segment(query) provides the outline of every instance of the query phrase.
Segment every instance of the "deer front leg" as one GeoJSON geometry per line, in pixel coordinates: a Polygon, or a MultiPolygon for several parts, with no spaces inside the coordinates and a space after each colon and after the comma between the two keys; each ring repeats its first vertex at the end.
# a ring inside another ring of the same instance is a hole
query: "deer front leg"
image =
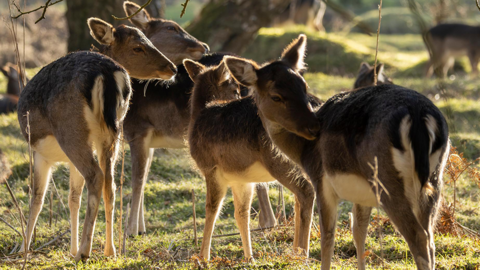
{"type": "Polygon", "coordinates": [[[204,173],[207,186],[206,203],[206,212],[204,232],[202,242],[200,253],[200,256],[207,261],[210,260],[210,253],[211,241],[215,222],[227,191],[227,186],[223,183],[217,179],[215,171],[211,171],[207,173],[204,173]]]}
{"type": "Polygon", "coordinates": [[[260,208],[259,221],[259,227],[262,228],[267,228],[272,227],[277,225],[277,222],[275,218],[274,212],[272,208],[268,192],[269,191],[268,184],[264,183],[260,183],[256,185],[256,191],[259,204],[260,208]]]}
{"type": "Polygon", "coordinates": [[[145,231],[143,212],[143,195],[145,182],[147,177],[150,163],[149,160],[149,153],[153,153],[153,149],[147,148],[145,141],[149,138],[145,138],[142,140],[140,139],[130,142],[132,166],[132,199],[131,210],[128,222],[127,234],[131,236],[146,232],[145,231]],[[139,220],[141,220],[143,224],[143,228],[139,228],[139,220]]]}
{"type": "Polygon", "coordinates": [[[252,251],[250,234],[249,225],[250,215],[250,211],[253,193],[254,184],[252,183],[245,184],[241,183],[231,185],[233,194],[235,211],[234,214],[241,236],[243,245],[244,253],[246,259],[252,259],[252,251]]]}

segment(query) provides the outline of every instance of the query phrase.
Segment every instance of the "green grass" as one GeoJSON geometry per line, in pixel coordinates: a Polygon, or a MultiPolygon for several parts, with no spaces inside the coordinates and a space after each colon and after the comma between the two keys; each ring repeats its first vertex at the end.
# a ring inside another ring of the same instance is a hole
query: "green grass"
{"type": "MultiPolygon", "coordinates": [[[[34,269],[76,268],[81,269],[153,269],[196,269],[198,264],[194,255],[200,251],[193,243],[193,230],[191,190],[195,190],[198,233],[199,237],[203,236],[206,190],[204,180],[194,167],[187,150],[156,150],[145,192],[147,235],[127,239],[127,254],[114,258],[103,257],[103,245],[105,238],[105,221],[103,204],[101,204],[94,236],[91,258],[85,263],[75,264],[69,253],[70,238],[68,233],[55,243],[30,256],[28,266],[34,269]]],[[[395,72],[403,71],[422,62],[422,43],[415,35],[407,35],[403,37],[381,36],[381,45],[389,50],[380,57],[391,67],[387,71],[397,84],[417,90],[433,100],[446,116],[450,128],[452,143],[471,160],[480,156],[480,128],[478,124],[480,113],[478,79],[467,75],[457,74],[454,80],[437,81],[432,79],[426,80],[417,76],[396,76],[395,72]],[[397,63],[394,59],[409,58],[405,62],[397,63]]],[[[293,227],[291,221],[288,227],[262,232],[252,232],[252,241],[255,263],[243,262],[243,251],[239,235],[212,239],[212,261],[205,267],[213,269],[320,269],[320,236],[315,225],[312,231],[309,261],[294,256],[292,251],[293,227]]],[[[308,32],[309,42],[310,72],[315,66],[331,74],[311,72],[305,74],[310,90],[321,98],[326,99],[337,93],[351,89],[359,63],[365,59],[372,59],[373,40],[361,34],[352,33],[345,36],[331,34],[324,36],[308,32]],[[325,47],[337,54],[329,54],[328,69],[319,59],[325,59],[325,47]],[[349,72],[328,72],[335,69],[339,71],[344,70],[349,72]],[[341,59],[331,59],[339,55],[341,59]]],[[[405,241],[388,222],[377,222],[372,216],[366,247],[366,258],[369,269],[382,269],[382,260],[386,269],[414,269],[415,265],[405,241]],[[383,240],[381,245],[377,227],[381,226],[383,240]]],[[[0,147],[6,154],[13,169],[13,174],[8,180],[24,212],[28,215],[28,196],[27,192],[28,164],[27,146],[20,133],[16,114],[0,115],[0,147]]],[[[68,167],[59,164],[54,170],[53,178],[66,209],[61,204],[58,196],[54,196],[53,205],[54,211],[52,228],[49,225],[50,192],[46,197],[44,208],[38,222],[36,240],[32,248],[37,248],[69,228],[68,193],[68,167]]],[[[478,269],[480,262],[480,242],[475,238],[436,234],[436,269],[478,269]]],[[[480,231],[480,195],[478,184],[465,175],[456,184],[456,217],[460,223],[476,231],[480,231]]],[[[339,269],[355,269],[357,260],[351,233],[348,227],[348,215],[353,205],[348,202],[341,202],[339,209],[339,216],[333,265],[339,269]]],[[[0,222],[0,269],[20,269],[22,261],[20,257],[4,258],[22,239],[4,224],[0,222]]],[[[281,48],[298,34],[301,29],[263,29],[256,42],[272,49],[281,48]]],[[[234,211],[232,195],[228,192],[223,209],[213,234],[238,233],[233,215],[234,211]]],[[[20,224],[15,218],[18,214],[5,187],[0,185],[0,215],[20,231],[20,224]]],[[[131,200],[131,168],[130,153],[127,146],[125,158],[125,183],[123,191],[123,214],[127,209],[126,204],[131,200]]],[[[285,198],[288,217],[293,214],[294,196],[287,190],[285,198]]],[[[443,194],[448,203],[453,201],[453,185],[445,185],[443,194]]],[[[275,58],[280,53],[263,50],[252,53],[265,58],[275,58]]],[[[271,187],[270,197],[275,207],[278,202],[278,189],[271,187]]],[[[86,192],[84,192],[80,217],[82,230],[85,213],[86,192]]],[[[117,189],[115,218],[119,218],[120,195],[117,189]]],[[[5,80],[0,76],[0,93],[5,91],[5,80]]],[[[251,228],[257,228],[257,217],[253,215],[251,228]]],[[[116,170],[117,187],[121,167],[118,163],[116,170]]],[[[118,234],[115,224],[115,242],[118,252],[118,234]]],[[[258,203],[255,197],[253,207],[258,210],[258,203]]],[[[39,69],[28,72],[31,77],[39,69]]],[[[385,215],[381,210],[380,217],[384,220],[385,215]]],[[[318,215],[313,220],[318,224],[318,215]]]]}

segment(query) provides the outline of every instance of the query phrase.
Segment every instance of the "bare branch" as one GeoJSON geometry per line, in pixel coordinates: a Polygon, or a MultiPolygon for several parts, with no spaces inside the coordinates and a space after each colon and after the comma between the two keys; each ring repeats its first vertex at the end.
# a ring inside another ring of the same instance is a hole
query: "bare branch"
{"type": "Polygon", "coordinates": [[[116,20],[125,20],[130,19],[134,16],[136,15],[147,6],[152,2],[152,0],[148,0],[145,4],[140,7],[137,11],[130,15],[125,17],[120,17],[122,18],[117,17],[114,15],[111,16],[116,20]]]}
{"type": "Polygon", "coordinates": [[[181,5],[183,8],[180,15],[180,18],[182,18],[185,13],[187,5],[188,5],[189,0],[186,0],[184,4],[181,4],[181,5]]]}
{"type": "Polygon", "coordinates": [[[0,216],[0,221],[4,222],[4,223],[18,234],[23,238],[23,235],[10,224],[4,219],[1,217],[0,216]]]}
{"type": "Polygon", "coordinates": [[[376,70],[377,64],[378,46],[379,42],[379,38],[381,22],[381,16],[382,0],[380,0],[380,3],[378,7],[379,9],[379,18],[377,31],[376,48],[375,56],[374,69],[374,84],[376,87],[377,83],[377,75],[378,75],[376,70]]]}
{"type": "Polygon", "coordinates": [[[32,10],[24,12],[15,4],[15,2],[12,3],[19,13],[19,14],[15,16],[11,16],[11,18],[16,19],[24,15],[29,14],[38,10],[43,9],[43,11],[41,16],[36,22],[35,20],[35,24],[44,19],[45,19],[45,15],[47,8],[58,3],[62,2],[64,0],[58,0],[54,2],[51,2],[51,0],[47,0],[46,4],[32,10]]]}

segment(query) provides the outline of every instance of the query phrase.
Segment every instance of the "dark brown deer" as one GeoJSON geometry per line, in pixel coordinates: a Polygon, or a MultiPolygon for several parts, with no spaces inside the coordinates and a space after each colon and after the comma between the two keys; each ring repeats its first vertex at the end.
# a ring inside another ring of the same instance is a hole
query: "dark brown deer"
{"type": "Polygon", "coordinates": [[[0,95],[0,114],[5,114],[15,112],[17,108],[18,99],[21,92],[23,88],[23,83],[21,83],[18,68],[15,64],[8,63],[4,66],[0,70],[4,75],[7,79],[7,86],[6,95],[0,95]]]}
{"type": "MultiPolygon", "coordinates": [[[[253,190],[256,183],[267,182],[277,180],[295,194],[295,233],[293,245],[297,252],[299,247],[308,257],[310,232],[315,195],[313,186],[296,165],[281,154],[269,138],[258,114],[256,99],[250,96],[243,99],[222,104],[206,104],[207,100],[211,99],[212,88],[234,83],[230,77],[224,82],[220,83],[211,76],[210,71],[199,64],[185,59],[184,64],[195,83],[191,101],[191,120],[188,137],[191,154],[201,172],[205,177],[207,189],[205,227],[200,254],[204,259],[209,260],[211,241],[215,222],[220,209],[228,187],[232,187],[235,209],[235,216],[242,240],[245,258],[252,259],[252,251],[249,227],[249,219],[253,190]]],[[[299,83],[305,84],[302,77],[300,81],[288,81],[291,69],[287,69],[286,61],[291,53],[296,53],[296,48],[291,46],[286,49],[287,58],[268,64],[269,72],[278,72],[286,78],[285,87],[295,86],[299,83]]],[[[317,108],[321,101],[312,96],[304,99],[310,105],[309,109],[296,111],[298,117],[311,114],[312,104],[317,108]]],[[[224,59],[231,59],[229,55],[224,59]]]]}
{"type": "Polygon", "coordinates": [[[101,54],[90,52],[79,52],[71,53],[45,66],[27,85],[21,95],[19,102],[18,117],[24,137],[29,138],[34,151],[35,170],[30,212],[26,233],[27,239],[26,247],[22,245],[21,251],[29,250],[32,232],[42,207],[46,190],[51,174],[51,167],[57,162],[68,162],[70,167],[70,184],[69,205],[71,217],[71,252],[77,261],[88,258],[91,250],[92,240],[99,204],[102,194],[105,203],[106,233],[105,255],[110,256],[115,255],[113,236],[115,189],[113,173],[120,136],[119,130],[128,108],[131,93],[130,76],[143,79],[160,78],[169,79],[175,74],[176,66],[156,49],[146,37],[138,29],[122,25],[115,28],[100,19],[90,18],[88,22],[92,36],[102,45],[102,51],[116,61],[101,54]],[[78,224],[81,195],[85,182],[87,186],[88,196],[87,208],[80,247],[78,249],[78,224]],[[98,162],[94,159],[94,148],[96,149],[98,162]],[[30,127],[30,134],[25,133],[28,123],[30,127]],[[26,116],[29,111],[29,124],[26,116]]]}
{"type": "MultiPolygon", "coordinates": [[[[360,69],[356,80],[354,84],[354,89],[370,86],[374,86],[374,67],[365,62],[361,62],[360,69]]],[[[376,68],[377,80],[377,85],[388,84],[392,84],[393,82],[391,79],[384,74],[384,65],[383,63],[379,63],[376,68]]]]}
{"type": "MultiPolygon", "coordinates": [[[[198,59],[203,66],[216,66],[221,62],[225,54],[214,54],[202,56],[202,54],[208,51],[208,46],[190,35],[175,22],[161,19],[153,19],[144,9],[136,15],[132,17],[131,22],[140,28],[158,49],[178,66],[178,72],[174,81],[168,84],[149,83],[136,80],[132,81],[133,94],[131,104],[124,122],[124,128],[125,138],[129,143],[131,151],[132,169],[132,200],[131,209],[127,231],[128,235],[144,234],[146,230],[144,216],[143,192],[153,156],[154,148],[182,148],[186,147],[184,138],[190,121],[189,102],[193,83],[182,64],[182,59],[198,59]]],[[[258,192],[259,201],[261,206],[260,216],[261,226],[268,227],[275,225],[276,221],[271,208],[267,189],[261,186],[258,192]]],[[[129,1],[124,3],[124,8],[127,15],[131,15],[138,10],[139,6],[129,1]]]]}
{"type": "Polygon", "coordinates": [[[438,74],[441,76],[446,77],[449,69],[453,67],[454,63],[454,58],[467,55],[470,61],[472,72],[476,75],[478,72],[478,65],[480,58],[480,27],[461,24],[439,24],[428,31],[425,38],[426,45],[431,52],[430,59],[426,67],[427,71],[426,73],[427,77],[431,77],[435,69],[440,69],[438,74]]]}
{"type": "Polygon", "coordinates": [[[259,110],[259,115],[268,134],[278,148],[293,161],[300,165],[310,178],[315,188],[320,213],[322,269],[329,269],[333,253],[335,229],[337,220],[337,205],[341,199],[354,202],[353,238],[357,249],[358,269],[365,269],[364,248],[371,209],[380,204],[408,243],[418,269],[435,269],[434,227],[442,185],[442,175],[448,153],[448,131],[446,121],[436,106],[428,99],[415,91],[389,84],[373,87],[368,87],[333,96],[314,113],[308,103],[307,86],[298,71],[304,64],[303,59],[307,38],[302,34],[283,55],[283,60],[260,66],[249,60],[226,56],[224,60],[233,77],[243,85],[254,88],[254,97],[259,110]],[[368,165],[375,164],[374,159],[378,158],[378,178],[385,192],[375,193],[373,178],[374,170],[368,165]]]}

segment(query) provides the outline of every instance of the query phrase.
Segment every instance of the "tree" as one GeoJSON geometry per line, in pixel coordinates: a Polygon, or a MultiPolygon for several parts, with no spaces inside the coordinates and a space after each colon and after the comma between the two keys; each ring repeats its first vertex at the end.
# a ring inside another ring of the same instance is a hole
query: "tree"
{"type": "Polygon", "coordinates": [[[205,5],[200,13],[191,23],[186,30],[200,40],[209,44],[212,51],[225,51],[239,54],[243,52],[246,48],[254,39],[259,29],[269,25],[277,15],[278,16],[287,6],[292,0],[212,0],[205,5]]]}
{"type": "Polygon", "coordinates": [[[91,38],[87,24],[87,19],[91,17],[97,17],[115,25],[126,23],[126,21],[117,21],[112,18],[112,14],[120,17],[125,15],[122,5],[123,0],[104,0],[100,1],[96,0],[66,0],[67,8],[66,16],[69,34],[68,43],[68,51],[84,50],[88,50],[94,42],[93,38],[91,38]]]}

